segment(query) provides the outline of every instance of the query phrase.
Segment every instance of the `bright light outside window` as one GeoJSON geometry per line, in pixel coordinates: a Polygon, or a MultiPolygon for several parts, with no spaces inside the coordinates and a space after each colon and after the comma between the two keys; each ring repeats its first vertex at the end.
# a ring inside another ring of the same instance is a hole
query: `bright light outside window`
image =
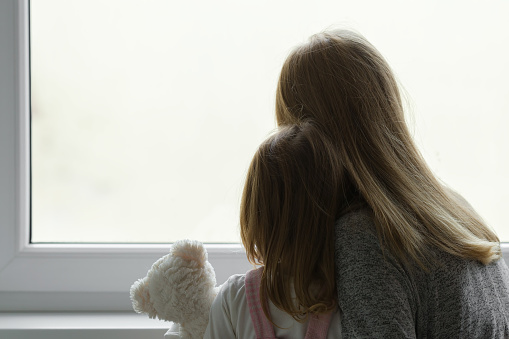
{"type": "Polygon", "coordinates": [[[408,100],[410,123],[423,153],[432,168],[441,179],[466,197],[504,241],[509,241],[509,230],[504,212],[509,203],[509,113],[509,49],[504,42],[509,40],[508,2],[500,0],[487,3],[472,1],[451,2],[351,1],[257,1],[249,4],[237,1],[172,2],[165,0],[32,0],[31,4],[32,242],[152,243],[189,238],[211,243],[238,242],[238,210],[245,172],[258,145],[274,127],[274,96],[279,69],[291,48],[312,34],[330,26],[354,28],[366,36],[388,60],[403,86],[408,100]]]}

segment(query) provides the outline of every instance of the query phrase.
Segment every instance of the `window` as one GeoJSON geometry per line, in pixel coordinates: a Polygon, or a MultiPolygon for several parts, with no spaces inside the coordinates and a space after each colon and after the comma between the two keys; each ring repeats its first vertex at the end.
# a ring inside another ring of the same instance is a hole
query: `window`
{"type": "MultiPolygon", "coordinates": [[[[382,4],[374,1],[368,13],[365,5],[352,2],[333,9],[329,3],[282,3],[279,9],[260,2],[247,5],[236,2],[206,3],[203,8],[186,8],[204,14],[225,12],[227,8],[232,10],[233,23],[227,24],[218,19],[226,30],[242,30],[245,38],[255,47],[257,42],[267,48],[262,57],[272,80],[263,85],[268,92],[274,91],[279,67],[290,47],[330,23],[347,22],[362,31],[385,55],[409,94],[415,122],[416,138],[431,166],[441,178],[465,196],[507,242],[509,237],[502,214],[508,202],[509,181],[508,156],[504,149],[509,142],[506,132],[508,104],[506,99],[508,70],[509,50],[499,41],[508,41],[509,30],[505,19],[509,4],[503,1],[495,1],[488,7],[475,3],[462,3],[461,8],[449,7],[438,1],[419,4],[387,1],[382,4]],[[245,17],[254,17],[256,22],[243,21],[245,17]],[[471,22],[483,22],[475,26],[471,22]]],[[[28,1],[7,0],[0,2],[0,131],[0,257],[0,310],[131,310],[128,292],[131,283],[144,275],[152,263],[167,252],[169,246],[154,244],[72,244],[30,243],[29,86],[28,1]]],[[[242,272],[249,268],[239,245],[212,245],[208,246],[211,263],[216,268],[219,283],[233,272],[242,272]]],[[[260,111],[272,109],[268,104],[257,107],[260,111]]],[[[273,93],[264,98],[270,103],[273,93]]],[[[256,97],[246,102],[257,101],[256,97]]],[[[505,245],[504,254],[509,254],[505,245]]]]}
{"type": "MultiPolygon", "coordinates": [[[[30,205],[29,130],[28,1],[0,1],[0,89],[0,155],[2,160],[0,164],[0,269],[0,311],[58,311],[86,311],[90,310],[115,311],[132,309],[129,298],[129,287],[135,280],[144,276],[152,263],[157,259],[168,252],[169,245],[69,244],[30,244],[30,205]]],[[[210,262],[214,265],[219,284],[234,272],[243,272],[250,268],[239,244],[221,245],[209,244],[207,248],[210,262]]]]}
{"type": "Polygon", "coordinates": [[[175,14],[175,3],[164,0],[152,0],[140,6],[140,2],[127,0],[90,1],[32,0],[30,4],[32,175],[32,242],[143,243],[168,242],[189,238],[211,243],[239,243],[238,214],[244,174],[258,145],[275,126],[272,102],[277,73],[270,70],[279,66],[280,59],[273,65],[265,61],[266,47],[244,38],[243,30],[229,30],[214,17],[197,13],[195,23],[187,19],[193,6],[181,4],[178,10],[187,14],[175,14]]]}

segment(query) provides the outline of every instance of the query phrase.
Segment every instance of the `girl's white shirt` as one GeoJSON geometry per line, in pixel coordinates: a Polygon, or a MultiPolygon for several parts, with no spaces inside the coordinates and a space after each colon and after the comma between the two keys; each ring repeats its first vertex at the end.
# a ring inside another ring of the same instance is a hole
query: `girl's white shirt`
{"type": "MultiPolygon", "coordinates": [[[[212,305],[209,316],[209,322],[203,339],[256,339],[255,331],[251,318],[245,292],[245,275],[234,275],[223,285],[212,305]]],[[[279,326],[274,328],[275,336],[279,339],[297,339],[304,338],[307,328],[308,323],[299,323],[289,315],[275,307],[269,300],[269,307],[272,321],[279,326]]],[[[327,339],[334,339],[341,338],[341,320],[339,310],[336,310],[333,314],[328,332],[327,339]]]]}

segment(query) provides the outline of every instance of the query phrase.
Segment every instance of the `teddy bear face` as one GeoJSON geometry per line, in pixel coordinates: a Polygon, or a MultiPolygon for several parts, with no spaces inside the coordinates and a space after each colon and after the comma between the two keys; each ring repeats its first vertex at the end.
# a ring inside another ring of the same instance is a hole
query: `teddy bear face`
{"type": "Polygon", "coordinates": [[[151,301],[159,317],[164,316],[164,319],[181,323],[190,319],[203,317],[204,311],[208,316],[208,311],[213,300],[216,294],[214,288],[216,284],[215,275],[213,268],[207,261],[203,262],[199,260],[190,259],[190,257],[182,257],[169,254],[156,262],[147,277],[149,281],[148,287],[151,301]]]}
{"type": "Polygon", "coordinates": [[[212,302],[217,294],[215,273],[207,258],[207,253],[202,244],[196,241],[183,240],[173,244],[169,254],[156,261],[149,270],[146,277],[135,282],[131,288],[131,298],[134,310],[139,313],[147,313],[150,318],[156,318],[181,324],[181,330],[187,331],[195,327],[197,332],[204,330],[208,321],[208,315],[212,302]]]}

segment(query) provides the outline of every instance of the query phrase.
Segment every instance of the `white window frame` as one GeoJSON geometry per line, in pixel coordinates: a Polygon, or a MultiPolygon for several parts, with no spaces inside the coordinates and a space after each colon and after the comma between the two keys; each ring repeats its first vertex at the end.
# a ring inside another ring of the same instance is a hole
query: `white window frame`
{"type": "MultiPolygon", "coordinates": [[[[1,0],[0,5],[0,311],[127,311],[132,309],[129,297],[129,288],[134,281],[145,276],[152,263],[168,252],[170,245],[147,245],[141,244],[125,245],[103,244],[99,245],[83,244],[30,244],[30,124],[29,33],[28,0],[1,0]]],[[[211,264],[215,267],[218,284],[224,282],[231,274],[242,273],[251,268],[245,257],[245,252],[240,244],[228,245],[206,245],[211,264]]]]}
{"type": "MultiPolygon", "coordinates": [[[[127,311],[132,309],[129,297],[129,287],[135,280],[144,276],[152,263],[168,252],[169,245],[73,245],[30,244],[30,134],[29,71],[28,0],[1,0],[0,5],[0,311],[127,311]]],[[[218,283],[222,283],[229,275],[246,271],[250,268],[241,245],[207,245],[210,260],[216,271],[218,283]]],[[[504,259],[509,260],[509,244],[502,244],[504,259]]]]}

